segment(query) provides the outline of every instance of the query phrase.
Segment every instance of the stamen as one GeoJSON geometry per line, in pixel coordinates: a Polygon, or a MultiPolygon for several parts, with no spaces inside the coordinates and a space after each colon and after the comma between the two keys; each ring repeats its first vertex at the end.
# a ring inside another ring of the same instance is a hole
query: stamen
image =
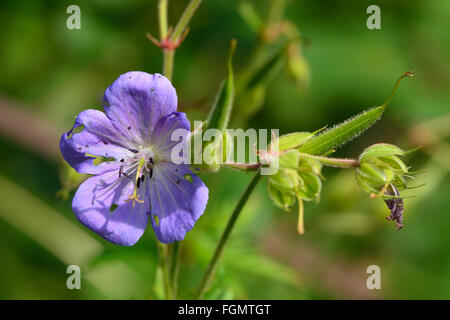
{"type": "Polygon", "coordinates": [[[135,206],[135,202],[143,203],[144,201],[138,198],[141,195],[137,194],[140,184],[140,178],[142,171],[145,166],[145,159],[143,158],[141,159],[140,159],[136,173],[136,178],[135,187],[133,192],[126,201],[130,201],[131,199],[133,207],[135,206]]]}
{"type": "Polygon", "coordinates": [[[119,170],[119,177],[120,179],[122,175],[123,175],[129,178],[130,179],[132,179],[129,175],[124,172],[123,171],[123,165],[122,165],[119,170]]]}

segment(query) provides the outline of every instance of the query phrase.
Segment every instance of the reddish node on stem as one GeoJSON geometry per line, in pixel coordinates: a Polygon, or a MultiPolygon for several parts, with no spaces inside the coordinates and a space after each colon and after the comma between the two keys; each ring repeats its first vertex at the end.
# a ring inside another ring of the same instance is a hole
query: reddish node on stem
{"type": "Polygon", "coordinates": [[[172,31],[172,27],[170,27],[168,31],[167,36],[159,41],[149,33],[146,34],[147,38],[156,46],[164,50],[174,50],[179,47],[186,37],[189,31],[189,28],[186,28],[182,35],[177,39],[172,39],[171,37],[172,31]]]}

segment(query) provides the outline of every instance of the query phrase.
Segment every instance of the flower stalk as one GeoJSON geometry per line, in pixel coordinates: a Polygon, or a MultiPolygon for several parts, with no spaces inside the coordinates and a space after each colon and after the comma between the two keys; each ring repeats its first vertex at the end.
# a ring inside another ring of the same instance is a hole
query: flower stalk
{"type": "Polygon", "coordinates": [[[159,262],[161,267],[163,279],[164,289],[165,298],[168,300],[172,300],[172,292],[169,275],[167,259],[168,254],[167,253],[167,249],[165,245],[158,241],[157,240],[157,245],[159,262]]]}
{"type": "Polygon", "coordinates": [[[257,184],[261,178],[260,171],[258,170],[243,193],[229,219],[225,229],[216,248],[213,256],[211,260],[208,265],[201,282],[196,292],[195,299],[202,299],[204,295],[208,289],[213,279],[220,259],[223,253],[225,246],[227,243],[237,220],[243,208],[257,184]]]}

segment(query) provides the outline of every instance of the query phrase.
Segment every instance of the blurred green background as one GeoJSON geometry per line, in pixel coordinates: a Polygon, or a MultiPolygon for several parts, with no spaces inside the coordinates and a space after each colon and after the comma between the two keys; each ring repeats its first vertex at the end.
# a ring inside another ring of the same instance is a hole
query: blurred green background
{"type": "MultiPolygon", "coordinates": [[[[418,1],[329,1],[293,0],[288,2],[285,13],[271,22],[289,21],[306,40],[296,54],[308,64],[310,74],[303,73],[296,83],[290,78],[285,65],[265,85],[265,100],[248,113],[246,102],[236,103],[231,127],[279,128],[281,133],[304,130],[312,131],[341,121],[371,106],[383,104],[397,79],[404,71],[415,70],[415,78],[405,80],[381,121],[360,137],[336,152],[336,156],[357,157],[364,148],[376,142],[394,143],[405,149],[423,145],[422,149],[405,159],[415,169],[427,169],[411,185],[426,184],[423,188],[407,191],[417,197],[405,200],[405,227],[399,232],[384,217],[389,213],[383,201],[370,199],[357,185],[353,170],[324,169],[325,180],[320,203],[305,203],[306,235],[296,234],[297,212],[286,213],[272,205],[266,192],[264,178],[248,202],[233,234],[209,298],[278,299],[351,298],[449,299],[450,295],[449,135],[450,67],[450,0],[418,1]],[[381,7],[381,30],[368,30],[366,8],[373,3],[381,7]],[[381,268],[381,290],[368,290],[366,268],[373,263],[381,268]]],[[[108,243],[79,224],[71,210],[70,199],[64,201],[54,195],[60,188],[61,157],[58,148],[59,136],[72,126],[75,116],[85,108],[100,108],[103,91],[121,74],[131,70],[162,72],[162,52],[145,38],[145,32],[158,35],[157,4],[156,0],[8,1],[0,2],[0,299],[156,299],[158,291],[155,284],[157,259],[154,234],[150,227],[134,248],[119,247],[108,243]],[[65,9],[73,3],[81,7],[81,30],[67,30],[65,9]],[[71,264],[80,265],[82,273],[82,290],[68,290],[66,268],[71,264]]],[[[255,50],[270,50],[271,42],[261,36],[261,26],[248,17],[252,7],[261,20],[262,28],[267,27],[268,12],[275,13],[273,1],[204,0],[192,21],[190,33],[176,53],[173,83],[177,90],[181,109],[193,119],[204,120],[220,82],[226,73],[225,61],[230,39],[239,40],[234,62],[236,74],[242,73],[255,61],[255,50]]],[[[250,179],[249,174],[222,169],[218,174],[207,174],[202,177],[210,189],[210,199],[205,213],[184,241],[180,279],[181,297],[187,297],[196,287],[234,205],[250,179]]],[[[172,0],[169,4],[170,23],[175,24],[188,0],[172,0]]]]}

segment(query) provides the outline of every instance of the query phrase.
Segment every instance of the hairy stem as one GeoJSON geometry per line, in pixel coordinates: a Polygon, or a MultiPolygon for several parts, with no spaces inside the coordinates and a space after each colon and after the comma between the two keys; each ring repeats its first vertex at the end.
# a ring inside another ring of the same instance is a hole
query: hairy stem
{"type": "Polygon", "coordinates": [[[214,277],[218,264],[219,260],[223,253],[226,243],[227,243],[234,226],[242,210],[250,195],[256,186],[261,177],[259,169],[254,176],[239,200],[232,214],[229,219],[225,229],[215,250],[214,254],[211,260],[208,265],[201,282],[196,292],[195,299],[202,299],[204,295],[208,289],[214,277]]]}
{"type": "Polygon", "coordinates": [[[340,168],[352,168],[359,167],[359,161],[355,159],[341,158],[333,158],[322,156],[311,155],[306,153],[300,153],[301,157],[309,158],[317,160],[323,164],[323,165],[340,168]]]}
{"type": "Polygon", "coordinates": [[[178,277],[180,265],[181,242],[178,241],[173,244],[172,251],[172,255],[170,267],[170,279],[172,287],[172,295],[174,299],[177,299],[178,283],[178,277]]]}
{"type": "Polygon", "coordinates": [[[158,8],[159,22],[160,35],[160,39],[164,39],[167,37],[168,33],[168,21],[167,14],[168,0],[159,0],[158,8]]]}
{"type": "Polygon", "coordinates": [[[180,39],[185,31],[193,15],[200,4],[202,0],[191,0],[190,2],[183,13],[172,34],[171,35],[171,40],[174,42],[180,39]]]}
{"type": "Polygon", "coordinates": [[[166,76],[170,81],[172,80],[173,70],[174,60],[175,50],[171,49],[164,49],[163,54],[164,54],[163,71],[164,76],[166,76]]]}
{"type": "Polygon", "coordinates": [[[172,298],[172,294],[171,285],[169,277],[168,265],[167,252],[167,247],[163,244],[158,241],[157,240],[157,244],[158,254],[160,266],[162,269],[165,298],[169,300],[173,299],[172,298]]]}

